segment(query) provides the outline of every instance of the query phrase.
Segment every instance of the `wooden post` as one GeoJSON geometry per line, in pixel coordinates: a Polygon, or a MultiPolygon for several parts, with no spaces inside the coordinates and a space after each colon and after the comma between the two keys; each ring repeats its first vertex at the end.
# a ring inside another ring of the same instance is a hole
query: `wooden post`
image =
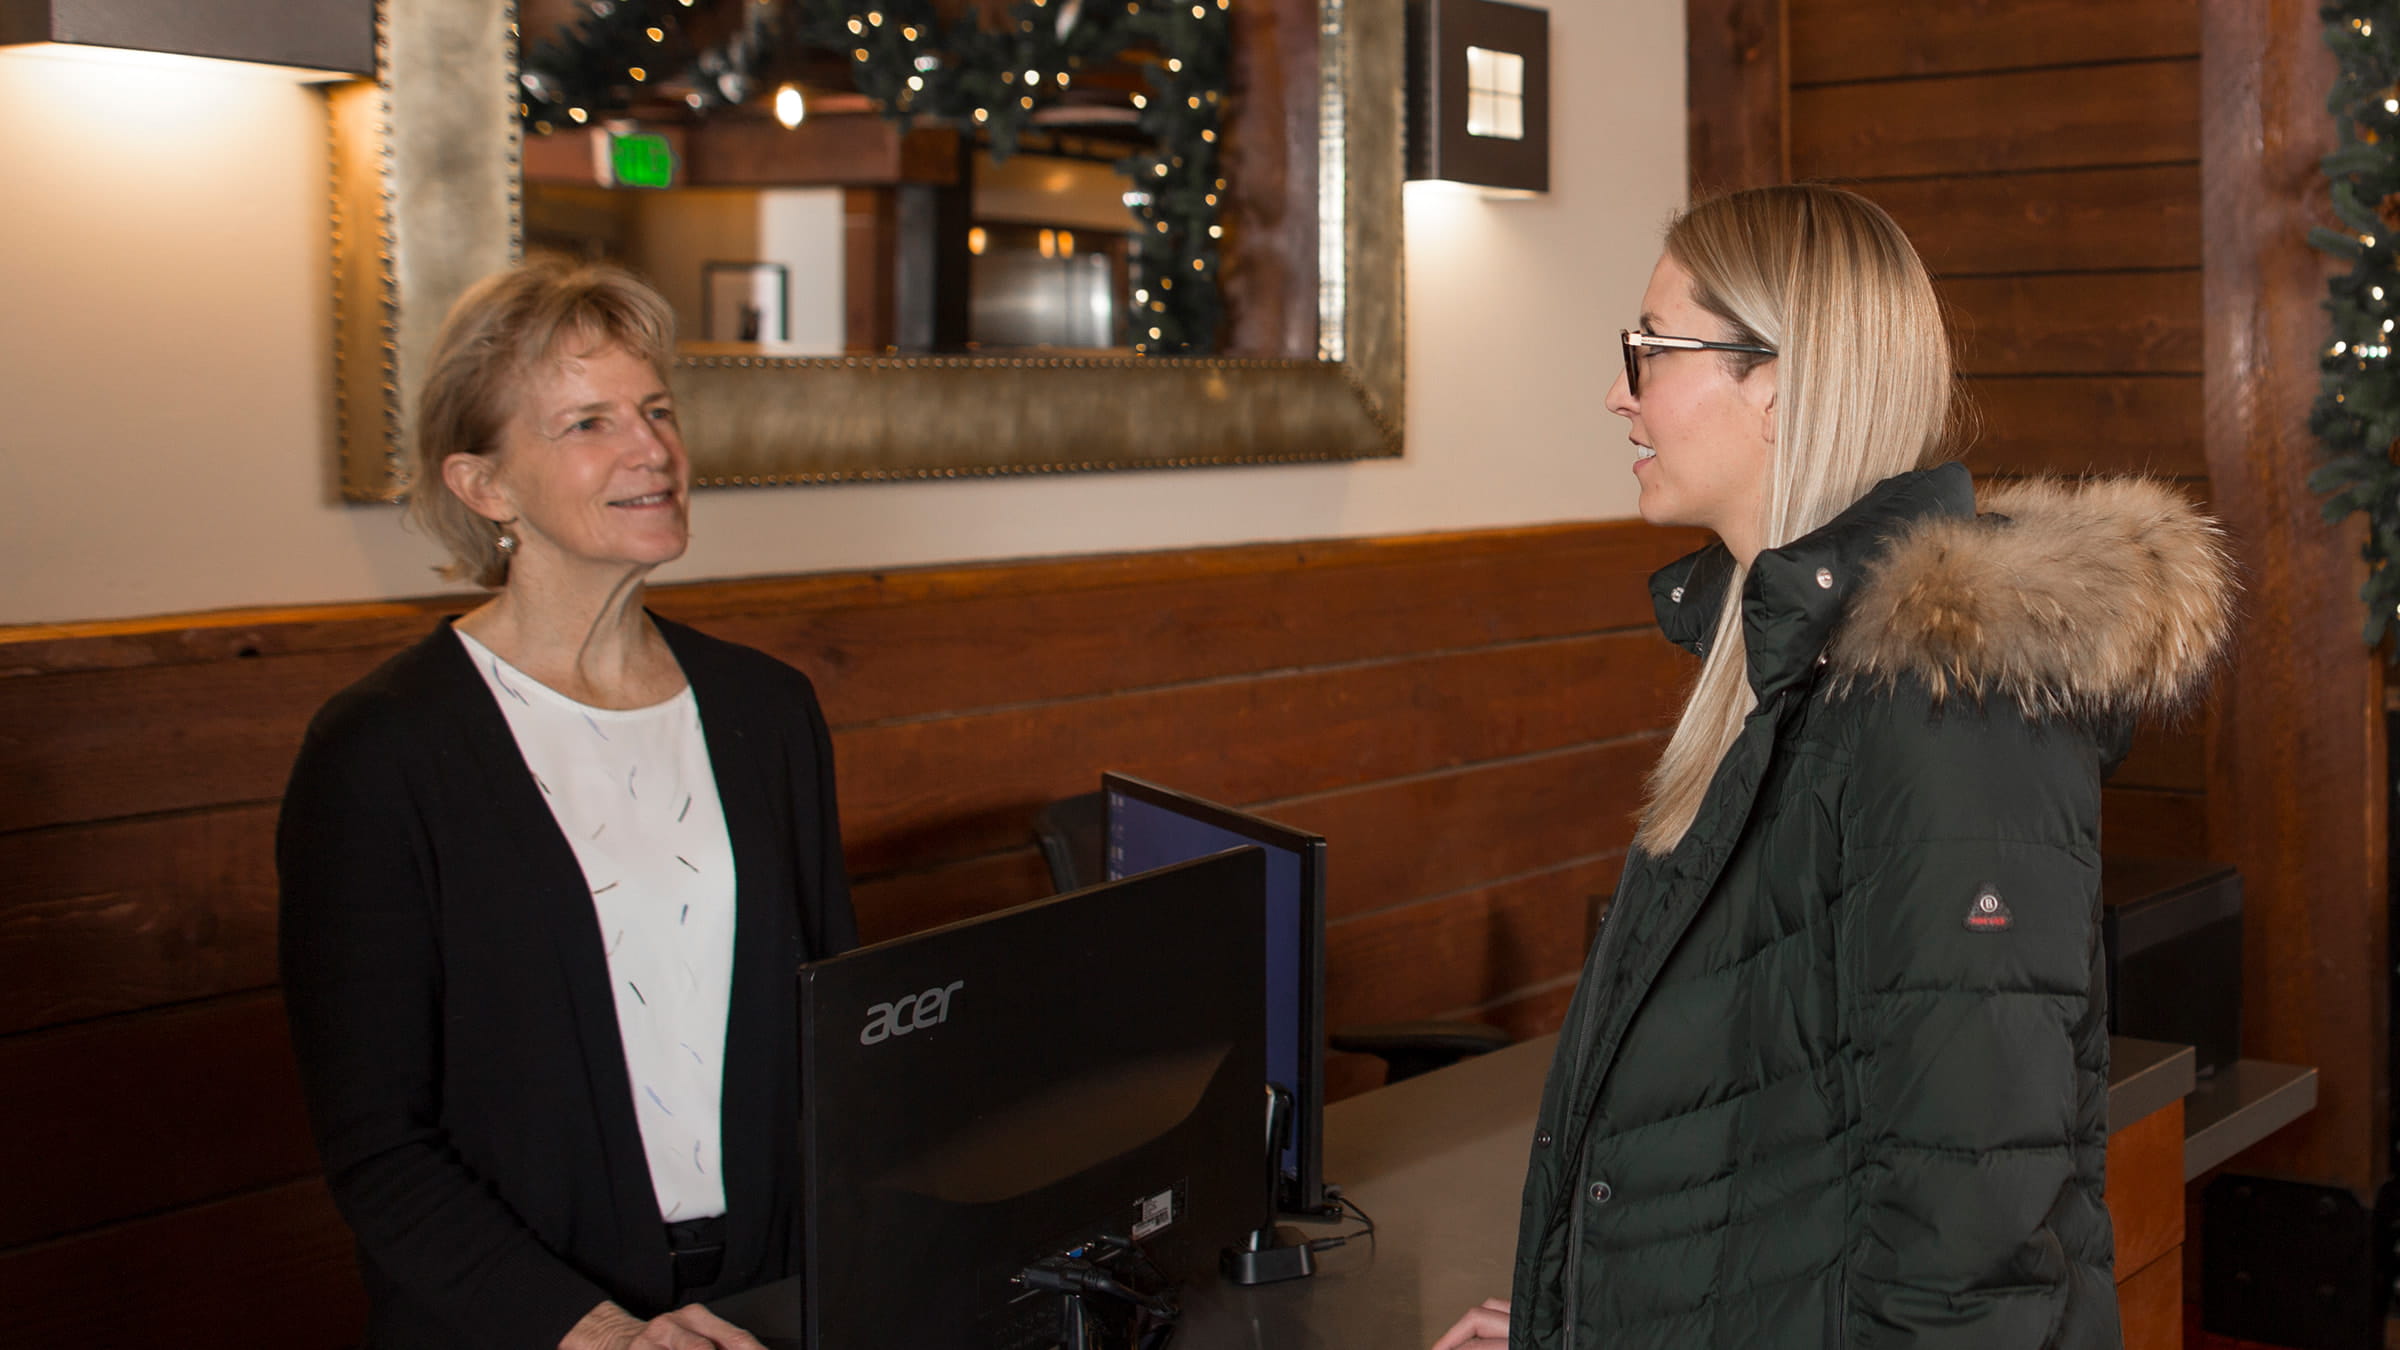
{"type": "Polygon", "coordinates": [[[2309,225],[2331,220],[2319,159],[2335,142],[2323,101],[2335,73],[2313,0],[2230,0],[2201,6],[2204,299],[2204,437],[2213,495],[2247,575],[2248,597],[2231,667],[2222,680],[2209,753],[2209,829],[2220,857],[2239,866],[2245,887],[2244,1053],[2319,1068],[2321,1093],[2316,1112],[2244,1156],[2235,1167],[2352,1188],[2367,1200],[2389,1174],[2387,793],[2381,657],[2362,646],[2360,522],[2329,527],[2303,480],[2321,456],[2306,421],[2328,332],[2320,306],[2330,265],[2305,242],[2309,225]]]}
{"type": "Polygon", "coordinates": [[[1788,65],[1786,54],[1786,0],[1687,0],[1687,81],[1689,184],[1694,199],[1715,192],[1786,182],[1789,176],[1788,65]]]}

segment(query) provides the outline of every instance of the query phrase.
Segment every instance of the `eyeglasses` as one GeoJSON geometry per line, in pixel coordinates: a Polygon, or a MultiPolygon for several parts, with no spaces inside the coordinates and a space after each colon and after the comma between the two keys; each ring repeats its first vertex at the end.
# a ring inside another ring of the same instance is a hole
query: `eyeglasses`
{"type": "Polygon", "coordinates": [[[1685,337],[1655,335],[1632,329],[1621,329],[1620,334],[1629,393],[1638,398],[1640,394],[1640,376],[1637,348],[1646,347],[1685,350],[1712,350],[1748,353],[1769,356],[1779,355],[1773,348],[1755,344],[1710,341],[1685,337]]]}

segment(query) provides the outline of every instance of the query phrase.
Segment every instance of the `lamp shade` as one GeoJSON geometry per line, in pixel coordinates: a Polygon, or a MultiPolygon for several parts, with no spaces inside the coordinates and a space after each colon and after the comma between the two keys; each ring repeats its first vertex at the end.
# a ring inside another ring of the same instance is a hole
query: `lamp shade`
{"type": "Polygon", "coordinates": [[[1492,0],[1409,0],[1408,177],[1524,192],[1546,192],[1549,185],[1549,137],[1548,18],[1546,10],[1492,0]]]}
{"type": "Polygon", "coordinates": [[[258,63],[332,73],[372,74],[375,68],[375,0],[0,0],[0,46],[47,43],[165,53],[258,63]]]}

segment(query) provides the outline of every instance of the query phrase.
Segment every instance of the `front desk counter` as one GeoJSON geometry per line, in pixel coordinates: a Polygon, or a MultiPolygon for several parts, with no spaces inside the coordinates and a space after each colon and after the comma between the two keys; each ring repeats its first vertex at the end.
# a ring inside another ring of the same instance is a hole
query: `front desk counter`
{"type": "MultiPolygon", "coordinates": [[[[1176,1350],[1400,1350],[1426,1346],[1471,1306],[1486,1298],[1509,1296],[1520,1198],[1533,1124],[1556,1037],[1545,1037],[1335,1104],[1326,1113],[1325,1174],[1376,1219],[1378,1237],[1322,1253],[1314,1278],[1247,1290],[1211,1281],[1185,1292],[1186,1317],[1176,1350]]],[[[2120,1279],[2130,1347],[2180,1345],[2183,1100],[2195,1090],[2194,1052],[2188,1047],[2114,1037],[2110,1094],[2111,1209],[2120,1233],[2120,1279]]]]}
{"type": "MultiPolygon", "coordinates": [[[[1535,1115],[1556,1037],[1543,1037],[1332,1105],[1325,1124],[1325,1176],[1376,1219],[1378,1236],[1320,1253],[1314,1277],[1247,1289],[1225,1285],[1211,1272],[1199,1273],[1184,1293],[1185,1316],[1173,1350],[1403,1350],[1427,1346],[1472,1304],[1509,1294],[1520,1196],[1535,1115]]],[[[2115,1037],[2110,1088],[2110,1206],[2118,1232],[2120,1293],[2129,1347],[2179,1346],[2186,1099],[2196,1087],[2191,1048],[2115,1037]]],[[[2314,1073],[2260,1069],[2274,1090],[2257,1101],[2194,1109],[2214,1148],[2254,1139],[2314,1106],[2314,1073]]],[[[735,1320],[763,1309],[752,1302],[765,1289],[718,1305],[735,1320]]],[[[1308,1225],[1301,1230],[1314,1237],[1344,1231],[1354,1225],[1308,1225]]]]}

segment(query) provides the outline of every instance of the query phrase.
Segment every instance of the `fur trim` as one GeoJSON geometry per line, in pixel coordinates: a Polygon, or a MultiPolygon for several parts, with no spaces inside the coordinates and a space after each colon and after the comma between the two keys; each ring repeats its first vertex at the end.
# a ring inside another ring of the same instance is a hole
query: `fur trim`
{"type": "Polygon", "coordinates": [[[2230,637],[2237,587],[2221,528],[2177,492],[2151,479],[2115,478],[2082,481],[2032,480],[2000,486],[1983,495],[1980,517],[1925,519],[1898,537],[1860,583],[1826,655],[1841,683],[1889,686],[1905,676],[1923,680],[1935,697],[2013,698],[2028,714],[2086,716],[2169,711],[2199,695],[2230,637]]]}

